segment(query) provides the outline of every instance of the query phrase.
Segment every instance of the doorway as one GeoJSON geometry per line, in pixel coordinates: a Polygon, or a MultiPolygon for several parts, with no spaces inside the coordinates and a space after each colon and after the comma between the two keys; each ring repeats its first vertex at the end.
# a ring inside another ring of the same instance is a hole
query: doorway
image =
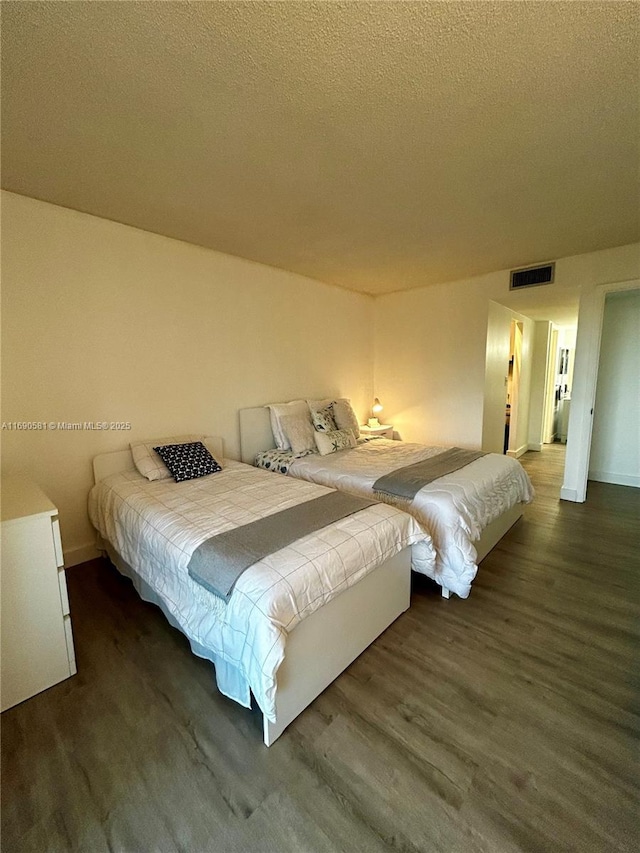
{"type": "Polygon", "coordinates": [[[548,354],[546,379],[542,443],[549,444],[556,442],[566,444],[567,440],[575,352],[576,326],[552,327],[548,354]]]}
{"type": "Polygon", "coordinates": [[[588,474],[589,480],[640,488],[640,399],[640,289],[606,293],[603,316],[588,474]]]}
{"type": "Polygon", "coordinates": [[[569,438],[567,449],[564,482],[561,492],[562,499],[580,503],[586,501],[596,389],[600,356],[600,342],[606,297],[609,293],[636,290],[640,289],[640,279],[599,285],[581,297],[580,308],[580,319],[576,349],[577,355],[573,380],[572,406],[569,422],[569,438]]]}

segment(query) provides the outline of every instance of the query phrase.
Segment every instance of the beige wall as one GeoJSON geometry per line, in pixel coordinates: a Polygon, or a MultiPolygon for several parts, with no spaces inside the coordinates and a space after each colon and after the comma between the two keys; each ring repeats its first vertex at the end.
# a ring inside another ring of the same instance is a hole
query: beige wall
{"type": "Polygon", "coordinates": [[[2,421],[117,421],[132,422],[132,432],[60,431],[2,431],[2,470],[28,472],[40,484],[59,508],[67,560],[84,559],[94,535],[86,516],[86,497],[92,482],[91,459],[98,452],[126,447],[129,440],[188,432],[209,432],[222,435],[229,457],[239,457],[238,408],[307,395],[319,397],[334,393],[351,397],[358,414],[366,418],[373,394],[373,366],[370,347],[373,299],[271,268],[9,193],[2,193],[2,421]]]}
{"type": "Polygon", "coordinates": [[[489,304],[483,278],[431,286],[421,289],[378,297],[375,302],[376,338],[375,394],[385,406],[384,419],[393,424],[404,440],[440,444],[455,444],[467,447],[481,447],[485,366],[485,344],[489,304]]]}
{"type": "MultiPolygon", "coordinates": [[[[514,312],[527,315],[524,305],[531,299],[531,293],[509,292],[509,270],[504,270],[479,277],[380,296],[375,301],[376,354],[375,393],[385,405],[385,419],[394,423],[404,439],[476,447],[482,446],[484,411],[485,365],[490,300],[496,302],[514,312]]],[[[637,277],[640,270],[639,244],[626,246],[557,260],[552,294],[564,291],[579,295],[581,302],[601,284],[637,277]]],[[[587,369],[587,352],[580,353],[579,344],[576,353],[576,379],[587,369]]],[[[580,384],[576,387],[574,378],[572,415],[577,394],[576,411],[587,406],[580,384]]],[[[583,434],[576,432],[578,442],[584,444],[583,434]]]]}
{"type": "MultiPolygon", "coordinates": [[[[59,506],[66,549],[71,561],[89,556],[93,533],[85,514],[86,496],[91,484],[91,459],[97,452],[124,447],[133,439],[195,430],[221,434],[231,457],[239,456],[238,408],[303,395],[347,394],[364,420],[374,392],[385,405],[383,416],[405,439],[473,447],[482,445],[488,316],[492,299],[518,313],[523,294],[508,294],[508,271],[373,299],[333,288],[312,280],[9,193],[2,193],[3,355],[2,421],[130,421],[132,432],[2,431],[3,470],[29,472],[59,506]]],[[[555,287],[582,288],[588,295],[597,285],[639,275],[638,244],[557,261],[555,287]]],[[[589,360],[578,341],[571,421],[590,405],[584,388],[589,360]]],[[[576,492],[570,480],[567,498],[576,492]]]]}

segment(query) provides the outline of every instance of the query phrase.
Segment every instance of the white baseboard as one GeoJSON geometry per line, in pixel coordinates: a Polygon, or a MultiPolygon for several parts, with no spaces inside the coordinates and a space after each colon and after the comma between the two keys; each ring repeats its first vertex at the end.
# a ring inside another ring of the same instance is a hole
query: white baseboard
{"type": "Polygon", "coordinates": [[[640,476],[594,470],[590,470],[587,479],[605,483],[640,488],[640,476]]]}
{"type": "Polygon", "coordinates": [[[70,549],[64,549],[64,563],[66,568],[80,564],[96,558],[101,555],[96,548],[95,541],[87,544],[70,549]]]}
{"type": "Polygon", "coordinates": [[[578,493],[576,489],[571,489],[563,487],[561,489],[560,496],[561,500],[565,500],[575,502],[584,502],[579,500],[578,493]]]}
{"type": "Polygon", "coordinates": [[[508,450],[506,455],[512,458],[518,458],[524,454],[529,448],[529,444],[524,444],[518,448],[514,451],[508,450]]]}
{"type": "Polygon", "coordinates": [[[541,452],[543,448],[544,445],[541,443],[530,443],[528,446],[528,450],[531,451],[541,452]]]}

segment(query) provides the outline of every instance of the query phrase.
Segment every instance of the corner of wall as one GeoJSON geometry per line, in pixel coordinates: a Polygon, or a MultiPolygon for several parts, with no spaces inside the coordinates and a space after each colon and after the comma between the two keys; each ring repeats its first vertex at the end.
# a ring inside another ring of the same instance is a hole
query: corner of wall
{"type": "Polygon", "coordinates": [[[101,553],[97,549],[94,543],[89,543],[69,549],[63,549],[65,568],[69,568],[91,560],[100,557],[101,553]]]}

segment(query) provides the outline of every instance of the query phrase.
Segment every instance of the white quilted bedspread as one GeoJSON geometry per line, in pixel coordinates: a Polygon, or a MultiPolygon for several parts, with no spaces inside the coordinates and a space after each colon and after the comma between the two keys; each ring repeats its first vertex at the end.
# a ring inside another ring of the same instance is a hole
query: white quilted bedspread
{"type": "MultiPolygon", "coordinates": [[[[425,570],[418,566],[414,566],[463,598],[468,597],[471,584],[477,571],[476,551],[472,543],[480,537],[484,528],[504,512],[519,502],[530,503],[534,494],[529,477],[516,459],[496,454],[489,454],[462,468],[435,481],[421,489],[407,509],[431,536],[437,553],[435,568],[427,562],[425,570]]],[[[293,460],[288,471],[291,476],[365,497],[372,495],[374,482],[383,475],[441,453],[445,448],[380,439],[360,443],[356,448],[336,452],[326,456],[312,455],[293,460]]]]}
{"type": "MultiPolygon", "coordinates": [[[[249,687],[266,717],[275,720],[276,672],[285,655],[286,636],[298,622],[365,576],[393,554],[425,537],[423,531],[409,515],[379,503],[334,523],[262,560],[241,574],[228,605],[189,578],[187,568],[192,552],[205,539],[326,493],[327,489],[300,480],[278,477],[241,463],[227,461],[221,473],[177,484],[170,480],[150,482],[133,470],[110,476],[92,488],[89,499],[89,514],[93,525],[145,582],[159,595],[171,616],[190,640],[210,651],[216,659],[236,669],[246,689],[231,697],[249,706],[249,687]]],[[[228,693],[217,677],[223,692],[228,693]]]]}

